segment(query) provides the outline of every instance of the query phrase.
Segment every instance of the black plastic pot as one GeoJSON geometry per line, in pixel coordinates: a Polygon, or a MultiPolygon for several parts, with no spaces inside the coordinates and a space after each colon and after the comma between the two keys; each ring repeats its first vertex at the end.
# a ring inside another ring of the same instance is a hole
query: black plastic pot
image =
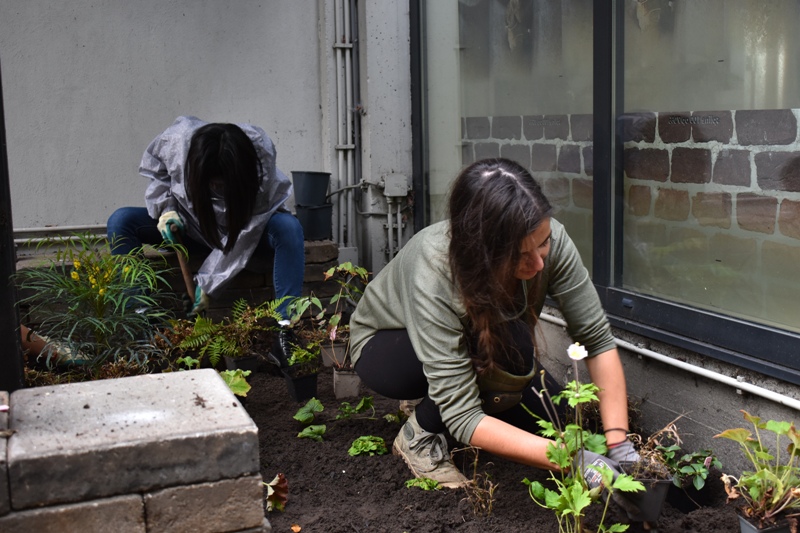
{"type": "Polygon", "coordinates": [[[317,395],[317,380],[318,376],[316,373],[297,377],[291,377],[288,373],[284,372],[284,376],[286,381],[289,394],[297,403],[309,400],[317,395]]]}
{"type": "Polygon", "coordinates": [[[640,522],[647,522],[655,524],[658,520],[661,510],[671,484],[673,480],[644,480],[638,479],[645,487],[645,491],[641,492],[631,492],[625,493],[625,498],[629,500],[638,507],[640,513],[627,513],[630,520],[640,522]]]}
{"type": "Polygon", "coordinates": [[[740,533],[790,533],[791,529],[787,520],[780,521],[777,525],[762,529],[760,529],[740,514],[736,513],[739,519],[740,529],[740,533]]]}
{"type": "Polygon", "coordinates": [[[302,226],[305,240],[309,241],[330,239],[332,234],[332,204],[315,205],[307,206],[298,204],[295,206],[296,212],[296,216],[302,226]]]}
{"type": "Polygon", "coordinates": [[[310,171],[291,171],[294,190],[295,203],[298,205],[309,206],[317,206],[326,203],[326,198],[331,174],[326,172],[310,171]]]}
{"type": "Polygon", "coordinates": [[[244,371],[248,370],[254,373],[257,371],[258,364],[258,360],[257,356],[253,355],[251,356],[237,357],[235,358],[224,356],[225,363],[228,370],[233,370],[240,369],[244,371]]]}

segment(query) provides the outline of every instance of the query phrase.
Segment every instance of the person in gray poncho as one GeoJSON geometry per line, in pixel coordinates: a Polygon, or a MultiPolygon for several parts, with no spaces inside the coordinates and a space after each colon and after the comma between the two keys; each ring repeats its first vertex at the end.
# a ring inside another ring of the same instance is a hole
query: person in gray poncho
{"type": "MultiPolygon", "coordinates": [[[[208,308],[210,302],[229,281],[255,259],[275,254],[273,275],[276,297],[299,296],[302,288],[304,267],[304,240],[299,221],[283,206],[292,191],[291,181],[277,168],[275,146],[262,128],[247,124],[207,123],[195,117],[182,116],[150,143],[143,155],[139,173],[151,181],[145,192],[145,207],[123,207],[113,213],[107,224],[108,237],[115,254],[129,253],[143,244],[157,245],[165,241],[176,242],[177,236],[171,232],[176,226],[183,237],[182,242],[190,254],[207,256],[195,276],[196,292],[189,315],[194,317],[208,308]]],[[[286,317],[287,300],[279,310],[286,317]]]]}

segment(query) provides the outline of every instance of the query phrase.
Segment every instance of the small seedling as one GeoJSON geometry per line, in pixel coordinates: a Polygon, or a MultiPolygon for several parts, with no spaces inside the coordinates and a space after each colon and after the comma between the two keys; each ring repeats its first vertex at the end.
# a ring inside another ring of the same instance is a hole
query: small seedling
{"type": "Polygon", "coordinates": [[[301,407],[293,417],[296,420],[304,424],[310,424],[314,421],[316,413],[323,412],[324,408],[320,401],[315,398],[311,398],[303,407],[301,407]]]}
{"type": "Polygon", "coordinates": [[[308,438],[320,442],[323,440],[323,436],[326,430],[326,426],[323,424],[321,425],[312,425],[305,428],[296,436],[299,438],[308,438]]]}
{"type": "Polygon", "coordinates": [[[424,477],[420,477],[412,479],[406,481],[404,485],[408,488],[411,488],[415,487],[425,491],[431,491],[440,489],[440,483],[432,479],[424,477]]]}
{"type": "Polygon", "coordinates": [[[251,374],[251,370],[234,369],[236,370],[229,370],[221,371],[220,375],[231,390],[236,396],[246,397],[251,388],[250,385],[245,378],[251,374]]]}
{"type": "Polygon", "coordinates": [[[184,365],[188,370],[195,369],[200,369],[200,360],[187,355],[188,356],[182,357],[177,359],[176,362],[179,366],[184,365]]]}
{"type": "Polygon", "coordinates": [[[366,396],[361,398],[357,405],[354,407],[348,402],[342,402],[339,408],[339,412],[336,417],[336,420],[340,420],[352,418],[356,415],[361,414],[370,409],[371,415],[364,417],[357,417],[360,418],[365,418],[370,419],[374,418],[375,410],[372,396],[366,396]]]}
{"type": "Polygon", "coordinates": [[[348,451],[349,455],[353,456],[362,455],[368,455],[372,456],[376,455],[382,455],[388,453],[388,451],[383,438],[375,436],[361,436],[354,441],[348,451]]]}

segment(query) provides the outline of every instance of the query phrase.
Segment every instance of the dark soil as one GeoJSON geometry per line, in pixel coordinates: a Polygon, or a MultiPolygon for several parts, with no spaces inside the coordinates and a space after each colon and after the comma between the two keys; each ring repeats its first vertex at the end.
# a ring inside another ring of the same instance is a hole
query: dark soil
{"type": "MultiPolygon", "coordinates": [[[[470,533],[531,531],[547,533],[559,531],[554,513],[536,505],[529,497],[522,478],[546,482],[547,472],[507,461],[484,452],[479,455],[477,474],[487,477],[497,487],[490,516],[476,516],[464,490],[427,491],[405,487],[405,482],[413,477],[401,458],[391,454],[391,445],[400,428],[398,423],[385,420],[384,415],[398,412],[398,402],[377,396],[362,388],[363,395],[372,395],[376,409],[375,419],[335,420],[340,402],[333,396],[331,368],[325,368],[319,375],[317,397],[326,408],[313,423],[327,424],[323,443],[296,437],[303,426],[292,417],[303,404],[294,402],[287,392],[287,385],[283,378],[261,372],[251,376],[252,390],[246,399],[246,409],[259,428],[261,473],[265,481],[271,481],[279,472],[284,474],[289,484],[289,499],[284,512],[269,512],[268,517],[274,532],[290,532],[295,525],[305,533],[370,532],[461,532],[470,533]],[[390,453],[382,456],[348,456],[348,450],[352,442],[361,435],[379,436],[385,440],[390,453]]],[[[658,524],[649,530],[663,533],[689,532],[704,533],[729,533],[738,530],[737,518],[731,505],[726,505],[724,492],[716,472],[701,493],[691,489],[691,496],[706,503],[705,508],[676,500],[672,493],[663,507],[658,524]]],[[[457,455],[456,461],[469,478],[473,476],[472,455],[464,452],[457,455]]],[[[604,524],[628,523],[627,516],[612,503],[611,515],[604,524]]],[[[647,531],[642,523],[632,523],[629,532],[647,531]]]]}

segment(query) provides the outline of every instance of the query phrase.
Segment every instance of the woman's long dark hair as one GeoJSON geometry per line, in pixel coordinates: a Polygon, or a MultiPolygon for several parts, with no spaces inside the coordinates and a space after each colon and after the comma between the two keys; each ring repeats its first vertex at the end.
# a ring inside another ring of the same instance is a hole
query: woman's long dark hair
{"type": "MultiPolygon", "coordinates": [[[[514,275],[521,256],[520,248],[524,238],[539,227],[543,220],[552,216],[552,207],[538,184],[524,167],[509,159],[484,159],[476,162],[463,169],[452,186],[449,203],[450,231],[449,261],[455,282],[465,305],[471,332],[467,337],[476,371],[482,373],[498,366],[505,367],[509,358],[521,354],[513,354],[506,342],[508,338],[508,319],[515,314],[514,295],[509,289],[514,283],[514,275]]],[[[533,335],[536,319],[530,300],[525,318],[533,335]]],[[[529,299],[533,299],[535,291],[529,291],[529,299]]]]}
{"type": "Polygon", "coordinates": [[[221,181],[223,185],[222,194],[225,204],[225,212],[228,238],[223,251],[227,253],[232,249],[240,233],[251,218],[261,179],[261,164],[253,143],[241,128],[233,124],[211,123],[197,129],[191,140],[186,163],[186,181],[188,195],[193,204],[203,236],[216,248],[222,249],[220,231],[213,208],[211,185],[211,181],[221,181]]]}

